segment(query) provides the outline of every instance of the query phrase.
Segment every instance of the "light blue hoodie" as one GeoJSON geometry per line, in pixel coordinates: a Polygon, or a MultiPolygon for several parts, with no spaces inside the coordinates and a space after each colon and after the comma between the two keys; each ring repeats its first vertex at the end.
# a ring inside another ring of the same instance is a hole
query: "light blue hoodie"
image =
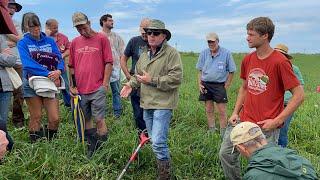
{"type": "Polygon", "coordinates": [[[27,75],[34,76],[43,76],[47,77],[49,72],[49,70],[45,67],[44,67],[36,61],[37,60],[32,59],[31,53],[37,51],[41,51],[56,54],[59,58],[59,62],[57,68],[59,70],[64,71],[64,62],[61,56],[61,54],[55,42],[52,38],[46,36],[45,33],[41,32],[40,36],[40,40],[37,40],[32,37],[30,33],[26,33],[23,38],[18,43],[18,48],[23,68],[23,76],[27,79],[27,75]]]}

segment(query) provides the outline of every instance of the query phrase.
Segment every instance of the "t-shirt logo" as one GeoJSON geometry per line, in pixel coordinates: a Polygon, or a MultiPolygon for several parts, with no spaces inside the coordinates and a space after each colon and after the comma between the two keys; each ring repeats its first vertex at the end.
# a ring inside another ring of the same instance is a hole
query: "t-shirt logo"
{"type": "Polygon", "coordinates": [[[94,47],[85,46],[85,47],[77,49],[76,52],[79,53],[91,53],[97,51],[99,51],[99,49],[94,47]]]}
{"type": "Polygon", "coordinates": [[[249,72],[248,81],[247,83],[249,92],[255,95],[261,94],[262,93],[267,90],[267,85],[269,81],[269,78],[263,70],[259,68],[254,68],[249,72]]]}

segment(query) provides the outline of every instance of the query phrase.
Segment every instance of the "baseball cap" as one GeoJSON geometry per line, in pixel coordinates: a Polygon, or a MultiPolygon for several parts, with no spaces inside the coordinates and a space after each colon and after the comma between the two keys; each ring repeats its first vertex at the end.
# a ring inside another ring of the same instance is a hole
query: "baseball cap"
{"type": "Polygon", "coordinates": [[[213,32],[209,33],[206,35],[206,40],[208,41],[211,40],[209,41],[214,41],[219,40],[219,38],[217,34],[213,32]]]}
{"type": "Polygon", "coordinates": [[[88,17],[84,14],[80,12],[75,12],[72,17],[73,25],[74,27],[80,25],[87,24],[89,20],[88,21],[88,17]]]}
{"type": "MultiPolygon", "coordinates": [[[[230,138],[233,145],[234,146],[247,142],[261,135],[263,135],[262,131],[258,125],[254,123],[250,122],[241,122],[234,127],[230,134],[230,138]]],[[[233,152],[234,148],[232,151],[233,152]]]]}

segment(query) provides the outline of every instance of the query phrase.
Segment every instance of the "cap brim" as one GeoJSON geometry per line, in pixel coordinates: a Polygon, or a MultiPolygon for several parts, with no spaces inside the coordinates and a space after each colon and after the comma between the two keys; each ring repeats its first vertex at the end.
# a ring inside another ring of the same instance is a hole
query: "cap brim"
{"type": "Polygon", "coordinates": [[[82,21],[80,21],[73,24],[74,28],[75,27],[79,25],[82,25],[87,24],[88,21],[86,20],[82,21]]]}
{"type": "Polygon", "coordinates": [[[16,12],[17,12],[21,11],[22,7],[20,4],[16,3],[7,3],[10,4],[14,4],[16,7],[16,12]]]}

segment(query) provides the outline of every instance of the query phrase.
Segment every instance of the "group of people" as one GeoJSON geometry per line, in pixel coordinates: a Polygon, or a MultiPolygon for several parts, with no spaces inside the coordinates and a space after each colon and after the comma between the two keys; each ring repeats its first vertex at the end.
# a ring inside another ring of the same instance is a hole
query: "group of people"
{"type": "MultiPolygon", "coordinates": [[[[50,140],[58,134],[59,120],[59,104],[57,93],[62,92],[65,106],[70,106],[73,98],[77,96],[82,97],[80,102],[85,118],[85,137],[90,158],[108,138],[108,131],[105,119],[106,109],[106,93],[110,86],[113,98],[112,103],[115,118],[119,118],[122,113],[121,97],[126,98],[130,96],[136,128],[141,132],[146,130],[151,140],[151,145],[156,158],[159,179],[170,179],[172,175],[170,153],[168,145],[168,134],[173,111],[177,106],[179,97],[178,91],[183,75],[182,62],[178,51],[168,44],[172,34],[161,20],[143,18],[139,28],[141,35],[131,38],[126,46],[121,37],[113,31],[113,18],[109,13],[100,17],[101,32],[93,31],[89,18],[83,13],[77,12],[72,15],[72,23],[80,35],[69,42],[67,37],[58,31],[58,20],[48,19],[45,24],[45,32],[41,32],[41,22],[36,14],[30,12],[23,15],[20,33],[1,35],[0,78],[0,101],[1,105],[0,120],[0,139],[5,139],[3,145],[10,151],[14,145],[7,129],[8,111],[12,92],[16,95],[13,116],[15,126],[20,127],[24,125],[22,107],[25,99],[30,114],[29,125],[30,142],[35,142],[39,139],[46,138],[50,140]],[[5,69],[13,67],[22,79],[22,88],[14,87],[10,73],[5,69]],[[48,125],[41,127],[42,107],[46,109],[48,125]],[[120,92],[120,77],[122,69],[127,80],[120,92]],[[131,56],[132,66],[128,69],[128,61],[131,56]]],[[[296,154],[291,150],[281,148],[287,146],[288,127],[294,112],[304,100],[303,81],[300,70],[287,59],[293,59],[288,53],[288,49],[283,43],[272,49],[270,42],[274,33],[274,25],[270,18],[260,17],[251,20],[247,25],[247,39],[249,47],[257,50],[245,56],[242,62],[240,77],[242,81],[232,115],[228,120],[226,111],[227,89],[231,84],[236,67],[231,52],[219,45],[219,37],[213,31],[206,36],[208,47],[200,53],[196,67],[199,71],[198,80],[200,94],[199,100],[204,101],[209,131],[213,132],[217,130],[214,118],[214,109],[218,109],[220,122],[220,133],[222,140],[219,156],[226,179],[241,179],[239,153],[250,159],[248,169],[243,179],[277,178],[316,179],[316,174],[310,162],[296,154]],[[289,167],[288,163],[294,163],[295,167],[289,167]],[[279,143],[283,147],[273,146],[279,143]]],[[[21,10],[22,6],[11,0],[1,5],[9,11],[11,15],[21,10]]]]}

